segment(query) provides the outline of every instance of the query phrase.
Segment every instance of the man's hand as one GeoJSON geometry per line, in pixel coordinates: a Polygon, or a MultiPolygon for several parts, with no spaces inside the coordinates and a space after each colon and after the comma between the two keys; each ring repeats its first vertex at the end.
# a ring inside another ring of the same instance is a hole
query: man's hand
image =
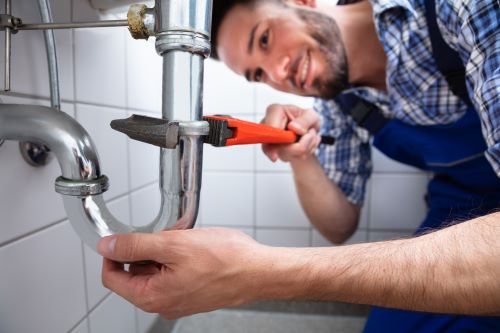
{"type": "Polygon", "coordinates": [[[286,161],[292,161],[296,159],[305,159],[315,151],[321,141],[321,137],[317,134],[320,124],[320,118],[315,112],[309,109],[304,109],[289,105],[285,105],[273,104],[268,107],[265,118],[260,122],[278,128],[291,130],[297,134],[302,136],[298,142],[293,144],[264,144],[262,147],[264,153],[268,156],[270,160],[274,162],[279,159],[286,161]]]}
{"type": "Polygon", "coordinates": [[[261,245],[242,232],[220,228],[168,231],[151,234],[122,234],[102,238],[97,249],[104,257],[102,277],[104,286],[110,289],[145,311],[158,313],[169,319],[229,306],[234,306],[246,303],[258,297],[257,277],[269,269],[265,259],[265,246],[261,245]],[[128,272],[123,268],[125,262],[131,262],[128,272]],[[140,263],[151,260],[156,263],[140,263]]]}

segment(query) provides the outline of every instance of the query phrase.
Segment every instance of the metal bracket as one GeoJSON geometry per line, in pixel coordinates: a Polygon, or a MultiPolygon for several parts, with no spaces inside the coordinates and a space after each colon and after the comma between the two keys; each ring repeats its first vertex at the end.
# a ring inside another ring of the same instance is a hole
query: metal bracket
{"type": "Polygon", "coordinates": [[[14,34],[18,32],[17,30],[18,26],[22,25],[22,21],[20,18],[7,14],[0,14],[0,31],[3,31],[7,28],[11,29],[12,33],[14,33],[14,34]]]}

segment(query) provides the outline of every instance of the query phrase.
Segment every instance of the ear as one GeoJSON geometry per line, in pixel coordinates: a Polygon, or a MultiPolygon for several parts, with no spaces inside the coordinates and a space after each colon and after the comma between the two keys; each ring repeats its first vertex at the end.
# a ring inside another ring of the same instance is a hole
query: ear
{"type": "Polygon", "coordinates": [[[293,4],[297,6],[306,6],[312,8],[316,8],[317,6],[316,0],[285,0],[285,2],[289,4],[293,4]]]}

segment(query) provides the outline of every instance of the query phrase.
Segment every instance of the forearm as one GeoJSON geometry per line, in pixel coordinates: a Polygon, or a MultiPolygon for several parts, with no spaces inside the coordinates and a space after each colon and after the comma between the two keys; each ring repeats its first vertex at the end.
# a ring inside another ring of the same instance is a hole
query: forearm
{"type": "Polygon", "coordinates": [[[495,213],[416,238],[329,248],[301,249],[286,249],[272,248],[267,254],[273,268],[273,276],[268,280],[263,273],[261,298],[296,299],[311,299],[332,300],[375,305],[405,309],[444,313],[485,314],[500,314],[500,213],[495,213]]]}
{"type": "Polygon", "coordinates": [[[353,204],[348,201],[343,193],[325,174],[315,155],[311,155],[305,160],[300,159],[291,162],[296,187],[300,202],[306,214],[311,222],[326,238],[335,243],[342,243],[356,230],[360,210],[358,206],[353,204]]]}

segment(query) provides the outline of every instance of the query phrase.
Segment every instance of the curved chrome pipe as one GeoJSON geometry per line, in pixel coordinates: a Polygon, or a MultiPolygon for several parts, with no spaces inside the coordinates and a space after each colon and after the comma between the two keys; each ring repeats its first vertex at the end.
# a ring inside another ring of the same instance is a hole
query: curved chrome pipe
{"type": "Polygon", "coordinates": [[[30,105],[0,104],[0,138],[14,140],[27,140],[47,145],[54,153],[61,167],[62,175],[56,182],[59,192],[68,192],[63,197],[65,208],[72,225],[84,242],[94,249],[101,237],[118,233],[141,232],[153,232],[168,229],[184,229],[193,227],[197,215],[201,182],[201,139],[197,135],[181,137],[177,149],[162,149],[161,154],[160,186],[161,194],[161,208],[159,214],[150,224],[140,227],[133,227],[119,222],[108,210],[101,194],[107,188],[100,171],[98,155],[90,136],[80,124],[63,112],[55,112],[52,108],[30,105]],[[71,189],[75,187],[80,191],[85,187],[95,192],[86,195],[70,194],[71,189]]]}
{"type": "Polygon", "coordinates": [[[62,112],[57,112],[53,109],[48,107],[32,105],[6,104],[0,104],[0,138],[5,139],[34,142],[46,145],[54,152],[60,165],[63,177],[67,179],[86,181],[97,179],[101,175],[98,156],[90,137],[83,127],[68,115],[62,112]]]}

